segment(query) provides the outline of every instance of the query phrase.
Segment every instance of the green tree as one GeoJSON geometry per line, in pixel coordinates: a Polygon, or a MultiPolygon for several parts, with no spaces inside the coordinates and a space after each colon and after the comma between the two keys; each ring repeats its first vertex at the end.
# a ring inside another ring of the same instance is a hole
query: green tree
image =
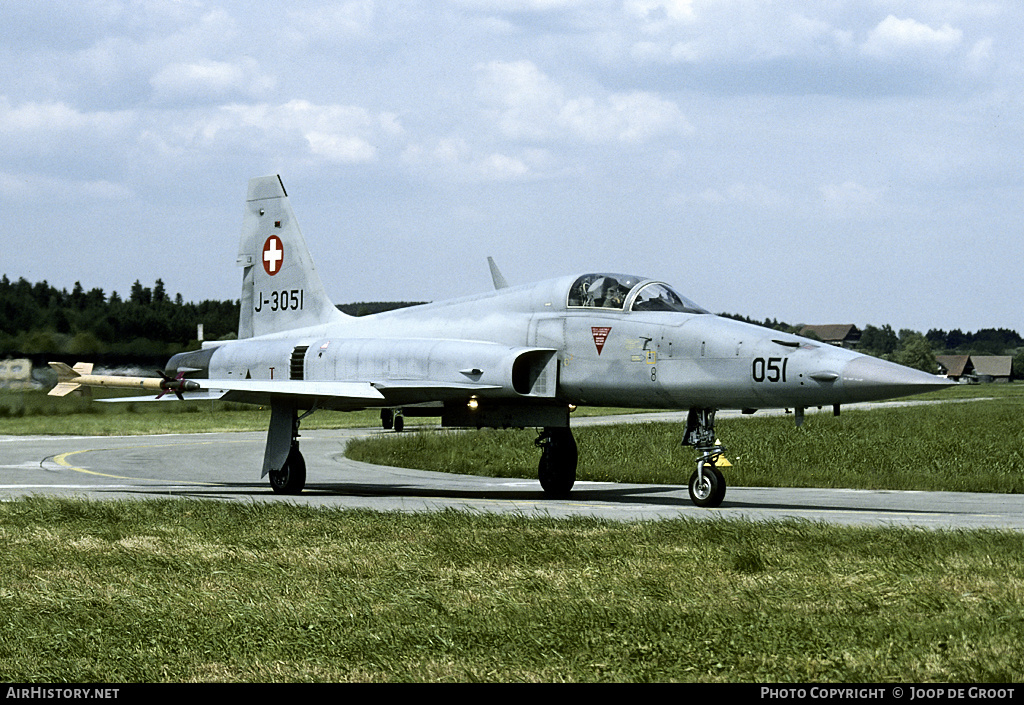
{"type": "Polygon", "coordinates": [[[1020,380],[1024,379],[1024,349],[1015,355],[1012,361],[1012,378],[1015,380],[1020,380]]]}
{"type": "Polygon", "coordinates": [[[868,324],[863,330],[859,345],[860,349],[864,352],[880,356],[891,355],[896,352],[899,346],[899,338],[888,323],[881,328],[868,324]]]}
{"type": "Polygon", "coordinates": [[[904,342],[896,357],[898,363],[926,372],[934,374],[938,372],[938,364],[934,353],[928,340],[921,334],[908,331],[901,331],[904,342]]]}

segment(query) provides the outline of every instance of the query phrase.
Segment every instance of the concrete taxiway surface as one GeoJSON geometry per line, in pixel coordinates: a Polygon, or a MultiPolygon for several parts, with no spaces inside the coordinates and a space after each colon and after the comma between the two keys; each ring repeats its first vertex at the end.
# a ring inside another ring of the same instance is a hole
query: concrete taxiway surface
{"type": "MultiPolygon", "coordinates": [[[[273,494],[266,479],[260,479],[265,432],[116,437],[36,437],[0,436],[0,499],[31,495],[82,497],[93,499],[198,498],[234,501],[284,501],[309,505],[394,511],[431,511],[449,508],[478,512],[509,512],[560,517],[589,516],[620,520],[653,519],[676,517],[764,520],[795,518],[845,524],[911,526],[954,529],[985,528],[1024,530],[1024,499],[1018,495],[825,489],[729,488],[723,505],[713,511],[692,506],[684,483],[674,486],[578,482],[569,500],[546,500],[537,481],[455,475],[369,465],[344,458],[344,447],[351,438],[382,432],[365,430],[302,431],[301,445],[308,467],[307,487],[301,495],[285,497],[273,494]]],[[[691,468],[684,468],[679,475],[688,477],[691,468]]]]}

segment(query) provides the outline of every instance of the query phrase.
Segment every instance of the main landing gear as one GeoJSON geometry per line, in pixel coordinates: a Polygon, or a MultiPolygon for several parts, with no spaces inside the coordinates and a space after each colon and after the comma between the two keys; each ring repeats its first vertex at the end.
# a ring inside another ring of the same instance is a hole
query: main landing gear
{"type": "Polygon", "coordinates": [[[277,494],[295,495],[302,492],[306,478],[306,466],[304,458],[299,449],[298,441],[295,441],[292,445],[286,460],[282,467],[278,471],[269,471],[269,479],[272,490],[277,494]]]}
{"type": "Polygon", "coordinates": [[[263,476],[269,476],[270,485],[274,493],[292,495],[302,493],[306,480],[306,464],[299,448],[299,426],[301,421],[317,410],[316,405],[300,416],[296,404],[286,401],[274,401],[271,406],[271,418],[264,459],[263,476]]]}
{"type": "Polygon", "coordinates": [[[402,409],[397,409],[383,408],[380,413],[382,428],[386,430],[394,430],[401,433],[404,429],[404,415],[402,409]]]}
{"type": "Polygon", "coordinates": [[[687,426],[681,445],[695,447],[700,455],[697,461],[697,468],[689,480],[689,495],[693,503],[700,507],[711,508],[720,506],[726,493],[726,483],[724,477],[715,464],[725,449],[715,443],[714,422],[715,410],[694,408],[688,413],[687,426]]]}
{"type": "Polygon", "coordinates": [[[568,496],[575,482],[578,459],[578,451],[576,442],[569,427],[548,427],[543,430],[535,441],[535,445],[541,448],[542,452],[538,468],[538,478],[546,496],[555,499],[562,499],[568,496]]]}

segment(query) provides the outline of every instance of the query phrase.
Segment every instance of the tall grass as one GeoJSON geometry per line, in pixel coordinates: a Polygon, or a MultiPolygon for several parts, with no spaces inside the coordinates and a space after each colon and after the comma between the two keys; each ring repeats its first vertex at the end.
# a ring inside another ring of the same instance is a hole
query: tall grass
{"type": "MultiPolygon", "coordinates": [[[[871,489],[971,491],[1024,493],[1024,406],[1019,396],[977,401],[864,411],[845,411],[839,419],[827,414],[811,414],[800,429],[788,417],[760,417],[719,420],[717,430],[732,466],[724,470],[731,486],[840,487],[871,489]]],[[[537,433],[530,430],[484,431],[470,433],[423,431],[403,436],[393,435],[350,442],[347,453],[352,458],[374,463],[487,476],[535,477],[538,453],[532,442],[537,433]]],[[[696,456],[692,449],[680,446],[682,426],[668,423],[643,423],[609,427],[588,427],[575,429],[579,450],[578,479],[602,481],[684,484],[692,471],[696,456]]]]}
{"type": "Polygon", "coordinates": [[[1024,569],[1021,534],[834,527],[798,522],[756,524],[721,521],[608,522],[586,518],[562,520],[449,512],[413,515],[319,509],[281,504],[200,503],[191,501],[91,502],[33,498],[0,504],[0,538],[6,547],[0,573],[0,672],[7,681],[79,682],[236,681],[900,681],[981,682],[1018,680],[1024,671],[1024,569]]]}

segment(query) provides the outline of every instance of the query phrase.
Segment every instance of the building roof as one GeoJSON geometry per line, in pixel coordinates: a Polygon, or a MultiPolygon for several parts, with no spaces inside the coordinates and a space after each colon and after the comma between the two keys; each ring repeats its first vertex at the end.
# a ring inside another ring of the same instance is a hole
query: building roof
{"type": "Polygon", "coordinates": [[[976,374],[994,377],[1010,377],[1012,369],[1012,356],[976,356],[972,355],[971,359],[976,374]]]}
{"type": "Polygon", "coordinates": [[[1009,356],[963,355],[940,355],[935,358],[945,372],[946,376],[953,378],[971,374],[993,377],[1011,377],[1013,357],[1009,356]]]}
{"type": "Polygon", "coordinates": [[[948,377],[959,377],[965,374],[970,360],[971,356],[967,355],[937,355],[936,360],[948,377]]]}

